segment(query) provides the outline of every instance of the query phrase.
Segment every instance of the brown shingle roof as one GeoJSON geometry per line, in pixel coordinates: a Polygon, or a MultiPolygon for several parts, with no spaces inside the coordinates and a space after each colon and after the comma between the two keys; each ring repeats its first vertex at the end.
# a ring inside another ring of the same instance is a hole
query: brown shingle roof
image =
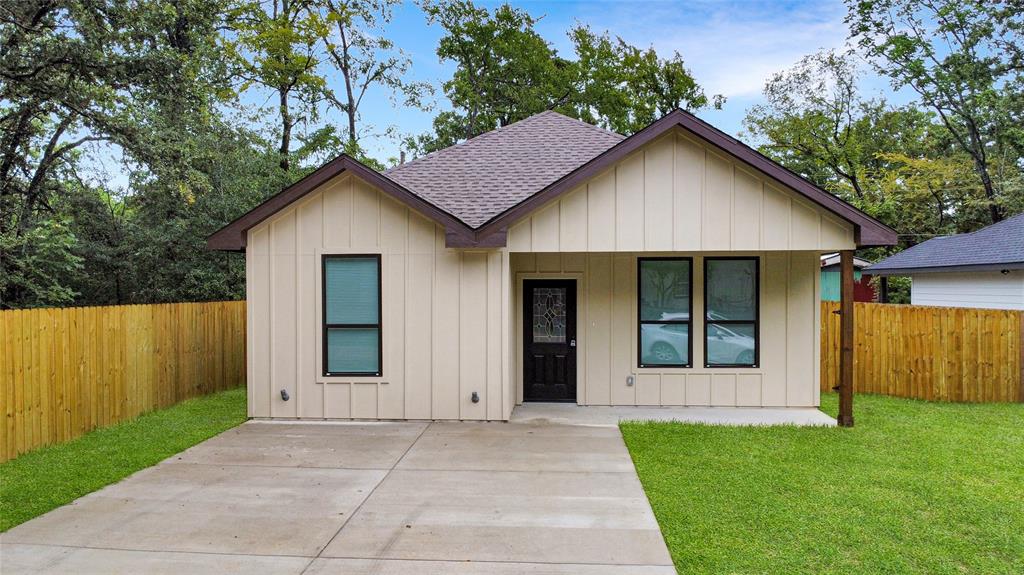
{"type": "Polygon", "coordinates": [[[386,171],[384,175],[416,195],[446,211],[473,228],[478,227],[558,180],[620,142],[623,136],[551,111],[547,111],[414,160],[386,171]]]}

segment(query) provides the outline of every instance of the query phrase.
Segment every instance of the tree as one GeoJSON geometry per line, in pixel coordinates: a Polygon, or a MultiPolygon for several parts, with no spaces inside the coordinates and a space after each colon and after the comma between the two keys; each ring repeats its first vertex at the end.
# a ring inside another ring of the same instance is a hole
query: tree
{"type": "Polygon", "coordinates": [[[229,11],[228,20],[235,37],[224,39],[224,45],[235,66],[235,75],[241,80],[240,91],[244,92],[255,85],[270,89],[276,97],[279,122],[279,166],[286,172],[291,166],[290,156],[294,126],[304,120],[314,121],[317,113],[316,104],[324,89],[325,79],[318,73],[317,42],[325,34],[324,23],[315,10],[313,0],[271,0],[265,3],[258,0],[246,0],[229,11]],[[306,116],[295,116],[296,103],[306,116]]]}
{"type": "Polygon", "coordinates": [[[711,105],[720,109],[726,99],[718,94],[709,99],[686,67],[681,55],[675,51],[670,59],[661,58],[653,48],[643,50],[617,37],[613,40],[608,33],[596,34],[587,26],[577,26],[568,33],[574,44],[576,58],[574,65],[576,75],[572,97],[564,108],[569,108],[571,115],[589,123],[594,123],[624,134],[634,133],[674,109],[698,110],[711,105]]]}
{"type": "MultiPolygon", "coordinates": [[[[451,0],[425,5],[429,23],[441,25],[445,32],[437,48],[438,58],[455,63],[456,69],[451,79],[443,83],[443,90],[453,109],[440,114],[434,119],[433,133],[411,140],[407,145],[422,152],[436,150],[546,110],[552,110],[627,134],[635,132],[674,108],[699,109],[709,105],[709,100],[685,66],[678,52],[668,59],[662,58],[652,49],[643,50],[606,34],[596,34],[586,27],[578,26],[569,32],[575,51],[575,59],[563,58],[535,29],[538,20],[523,10],[503,4],[491,11],[476,7],[470,0],[451,0]]],[[[720,107],[724,99],[716,95],[711,102],[720,107]]]]}
{"type": "Polygon", "coordinates": [[[411,67],[411,61],[406,54],[395,46],[394,42],[383,36],[383,26],[391,21],[391,9],[399,0],[324,0],[310,9],[315,16],[322,19],[323,25],[318,27],[320,38],[330,62],[340,74],[345,92],[340,96],[329,88],[325,88],[325,96],[330,104],[346,115],[347,125],[346,151],[355,157],[360,154],[358,142],[360,135],[357,124],[360,118],[359,109],[368,91],[375,86],[381,86],[404,98],[403,104],[422,108],[422,97],[432,92],[432,88],[428,83],[407,81],[405,77],[411,67]]]}
{"type": "Polygon", "coordinates": [[[888,169],[885,153],[900,152],[912,157],[924,154],[923,143],[931,118],[912,107],[894,108],[881,99],[864,99],[858,89],[858,71],[853,54],[822,51],[802,58],[792,69],[775,74],[767,83],[763,92],[765,103],[753,106],[744,119],[744,130],[755,139],[765,142],[760,148],[762,152],[832,192],[861,205],[869,203],[876,192],[870,181],[888,169]]]}
{"type": "Polygon", "coordinates": [[[169,127],[186,110],[191,118],[205,113],[218,76],[209,69],[209,54],[219,15],[213,0],[171,4],[155,0],[133,2],[66,0],[52,1],[28,0],[0,4],[0,177],[0,239],[4,246],[0,275],[21,280],[3,282],[0,304],[6,307],[63,303],[75,295],[63,282],[71,271],[81,263],[71,248],[75,245],[71,215],[61,209],[63,198],[79,189],[81,153],[87,143],[105,142],[120,149],[133,162],[170,165],[175,163],[175,138],[182,126],[169,127]],[[44,279],[35,271],[49,270],[55,274],[44,279]]]}
{"type": "Polygon", "coordinates": [[[1008,194],[1013,193],[997,175],[995,163],[1009,168],[1019,161],[1022,114],[1020,91],[1022,84],[1021,36],[1024,14],[1017,2],[993,2],[986,0],[847,0],[851,36],[868,55],[879,73],[890,78],[895,87],[908,87],[918,94],[922,103],[934,112],[957,144],[970,158],[985,194],[990,222],[997,222],[1004,218],[1008,194]]]}
{"type": "Polygon", "coordinates": [[[441,85],[452,106],[452,111],[438,115],[434,121],[434,135],[422,139],[427,151],[442,148],[548,109],[553,109],[568,101],[571,94],[569,63],[559,58],[555,50],[533,29],[537,21],[525,11],[503,4],[490,13],[486,8],[478,8],[470,0],[455,0],[441,3],[427,2],[424,7],[429,23],[440,25],[446,33],[438,43],[437,54],[440,59],[455,62],[456,69],[451,78],[441,85]]]}

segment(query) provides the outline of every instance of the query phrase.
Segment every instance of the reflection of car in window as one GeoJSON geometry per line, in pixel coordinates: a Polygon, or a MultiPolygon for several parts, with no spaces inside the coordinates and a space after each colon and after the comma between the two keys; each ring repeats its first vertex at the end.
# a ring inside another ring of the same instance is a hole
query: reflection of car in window
{"type": "MultiPolygon", "coordinates": [[[[671,324],[642,324],[641,329],[641,365],[675,365],[688,363],[686,355],[689,348],[689,325],[671,324]]],[[[755,342],[752,334],[742,332],[740,326],[735,329],[720,325],[708,325],[708,342],[707,363],[714,365],[752,364],[754,360],[754,350],[755,342]]],[[[675,320],[689,320],[689,313],[662,313],[660,319],[668,321],[675,320]]],[[[728,319],[712,312],[708,317],[715,320],[728,319]]]]}
{"type": "Polygon", "coordinates": [[[708,325],[708,339],[707,362],[711,364],[720,364],[724,365],[737,364],[752,364],[754,360],[754,350],[755,342],[752,335],[740,333],[721,325],[708,325]]]}
{"type": "Polygon", "coordinates": [[[688,363],[685,357],[688,350],[688,324],[641,324],[641,340],[642,344],[641,357],[641,363],[648,365],[678,365],[688,363]]]}

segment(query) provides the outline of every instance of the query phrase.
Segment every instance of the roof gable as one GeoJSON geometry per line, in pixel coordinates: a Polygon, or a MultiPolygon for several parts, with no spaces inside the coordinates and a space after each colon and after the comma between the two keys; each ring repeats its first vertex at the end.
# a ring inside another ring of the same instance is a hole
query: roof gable
{"type": "Polygon", "coordinates": [[[454,215],[469,226],[476,228],[549,186],[624,139],[621,135],[551,111],[547,111],[384,171],[384,175],[429,202],[454,215]]]}
{"type": "Polygon", "coordinates": [[[670,130],[680,127],[743,163],[763,173],[854,226],[857,246],[895,245],[895,231],[685,111],[676,110],[627,138],[553,112],[545,112],[381,173],[343,154],[211,235],[206,243],[210,249],[244,251],[247,231],[340,173],[349,171],[446,227],[449,247],[503,247],[508,227],[520,218],[577,187],[670,130]]]}
{"type": "Polygon", "coordinates": [[[475,236],[478,240],[505,229],[517,220],[561,195],[575,189],[589,180],[674,128],[679,127],[743,163],[761,172],[842,219],[854,225],[857,247],[893,245],[898,241],[895,231],[844,201],[825,191],[744,144],[687,112],[677,109],[589,161],[542,191],[529,197],[476,229],[475,236]]]}
{"type": "Polygon", "coordinates": [[[231,251],[244,251],[247,242],[246,233],[252,228],[342,173],[350,172],[378,188],[383,192],[405,203],[445,227],[456,242],[473,242],[472,229],[451,214],[416,195],[369,167],[344,154],[332,160],[225,226],[210,236],[207,241],[207,249],[231,251]]]}
{"type": "Polygon", "coordinates": [[[564,194],[527,213],[508,227],[507,248],[514,252],[653,252],[839,250],[854,248],[854,225],[677,126],[564,194]]]}

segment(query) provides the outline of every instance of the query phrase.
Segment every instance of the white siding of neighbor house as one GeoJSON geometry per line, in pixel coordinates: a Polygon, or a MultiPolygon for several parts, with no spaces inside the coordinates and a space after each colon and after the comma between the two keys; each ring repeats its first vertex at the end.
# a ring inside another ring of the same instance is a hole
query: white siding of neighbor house
{"type": "Polygon", "coordinates": [[[911,304],[918,305],[1019,310],[1024,309],[1024,270],[1010,270],[1006,275],[998,271],[986,272],[950,273],[925,273],[912,275],[911,304]]]}
{"type": "Polygon", "coordinates": [[[584,252],[800,250],[832,251],[855,248],[853,227],[775,181],[688,135],[680,129],[656,140],[578,188],[545,205],[509,228],[508,248],[513,252],[584,252]]]}
{"type": "Polygon", "coordinates": [[[507,420],[521,393],[521,285],[524,277],[578,277],[579,284],[578,396],[583,404],[807,406],[818,404],[819,334],[819,252],[854,248],[852,226],[679,130],[652,143],[575,190],[528,215],[511,227],[507,249],[446,249],[444,229],[353,175],[340,175],[247,232],[248,366],[249,416],[267,418],[507,420]],[[383,377],[322,376],[320,257],[341,253],[382,254],[383,377]],[[755,255],[761,257],[760,366],[756,368],[702,368],[702,257],[710,254],[755,255]],[[636,257],[674,254],[694,256],[694,368],[636,369],[636,257]],[[638,375],[635,387],[624,385],[629,374],[638,375]],[[282,388],[291,396],[283,402],[282,388]]]}
{"type": "MultiPolygon", "coordinates": [[[[728,252],[728,256],[744,255],[760,257],[760,365],[756,368],[703,368],[703,257],[723,254],[689,253],[563,253],[511,254],[516,317],[521,317],[523,279],[562,278],[577,280],[577,398],[580,405],[794,406],[818,406],[819,399],[820,307],[818,300],[820,255],[816,252],[728,252]],[[693,339],[691,368],[637,368],[637,257],[676,255],[693,257],[692,281],[693,321],[690,328],[693,339]],[[629,375],[636,375],[634,387],[626,384],[629,375]]],[[[518,401],[522,401],[522,321],[514,324],[515,359],[513,375],[518,401]]]]}

